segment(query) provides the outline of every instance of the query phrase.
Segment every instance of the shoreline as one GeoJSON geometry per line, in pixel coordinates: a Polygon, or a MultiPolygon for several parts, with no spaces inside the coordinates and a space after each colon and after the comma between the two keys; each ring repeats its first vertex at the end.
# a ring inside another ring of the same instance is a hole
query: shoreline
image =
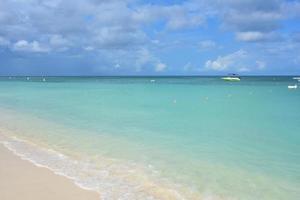
{"type": "Polygon", "coordinates": [[[40,167],[36,166],[29,161],[25,160],[18,156],[8,149],[2,144],[0,144],[0,200],[16,200],[20,199],[27,200],[38,200],[42,199],[47,200],[63,200],[67,199],[78,200],[99,200],[100,196],[97,192],[86,190],[78,186],[71,180],[63,176],[54,173],[50,170],[44,167],[40,167]]]}
{"type": "MultiPolygon", "coordinates": [[[[68,180],[73,185],[86,192],[96,193],[99,197],[95,198],[74,198],[70,197],[56,198],[29,198],[24,200],[38,200],[42,199],[49,200],[55,200],[66,199],[79,200],[114,199],[141,199],[145,198],[172,199],[183,199],[181,194],[172,188],[165,184],[159,185],[151,179],[148,179],[143,173],[145,179],[134,180],[130,183],[130,179],[122,178],[122,175],[118,176],[118,173],[126,172],[125,176],[136,172],[127,167],[121,170],[112,170],[107,173],[103,173],[103,170],[97,169],[92,164],[91,171],[95,174],[91,175],[89,170],[86,166],[86,162],[81,162],[57,151],[49,147],[43,145],[41,146],[18,136],[14,136],[12,131],[0,128],[0,179],[2,179],[1,172],[3,166],[2,159],[2,150],[8,156],[23,162],[25,162],[33,168],[32,170],[43,169],[55,176],[58,176],[68,180]],[[147,180],[141,183],[144,190],[137,189],[131,186],[135,183],[139,184],[138,180],[147,180]],[[114,186],[116,187],[111,187],[111,183],[115,184],[115,178],[123,184],[114,186]],[[98,182],[95,184],[90,182],[91,178],[95,181],[96,176],[98,182]],[[112,174],[111,178],[107,178],[107,174],[112,174]],[[98,187],[99,183],[104,185],[104,187],[98,187]]],[[[2,198],[1,193],[1,187],[0,190],[0,200],[14,200],[20,198],[2,198]]],[[[0,182],[0,188],[2,183],[0,182]]],[[[32,187],[36,187],[33,184],[32,187]]]]}

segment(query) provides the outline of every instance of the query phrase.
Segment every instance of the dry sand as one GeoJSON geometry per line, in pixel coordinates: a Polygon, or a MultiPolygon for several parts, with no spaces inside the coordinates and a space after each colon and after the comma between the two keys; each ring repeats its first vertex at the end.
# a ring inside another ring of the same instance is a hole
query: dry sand
{"type": "Polygon", "coordinates": [[[78,187],[70,180],[62,176],[57,175],[47,169],[42,167],[38,167],[29,162],[30,161],[23,160],[11,152],[7,149],[0,143],[0,200],[100,200],[99,196],[96,192],[84,190],[78,187]]]}

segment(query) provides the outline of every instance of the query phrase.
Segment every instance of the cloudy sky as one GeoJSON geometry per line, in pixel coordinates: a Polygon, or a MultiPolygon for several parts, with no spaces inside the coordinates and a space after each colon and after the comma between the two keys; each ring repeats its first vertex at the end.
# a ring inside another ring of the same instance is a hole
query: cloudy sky
{"type": "Polygon", "coordinates": [[[0,75],[204,75],[225,74],[231,72],[243,74],[300,74],[300,0],[292,0],[185,0],[146,1],[140,0],[0,0],[0,75]]]}

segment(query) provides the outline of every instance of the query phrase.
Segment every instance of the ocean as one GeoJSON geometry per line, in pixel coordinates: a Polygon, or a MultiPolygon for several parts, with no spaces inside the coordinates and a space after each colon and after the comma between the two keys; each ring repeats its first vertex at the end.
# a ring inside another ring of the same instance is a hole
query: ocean
{"type": "Polygon", "coordinates": [[[240,82],[226,82],[217,77],[0,77],[0,133],[6,135],[2,142],[8,148],[23,158],[29,160],[37,165],[46,167],[57,173],[70,178],[80,187],[97,191],[103,200],[165,199],[212,200],[300,200],[300,89],[288,89],[287,85],[298,84],[292,77],[242,77],[240,82]]]}

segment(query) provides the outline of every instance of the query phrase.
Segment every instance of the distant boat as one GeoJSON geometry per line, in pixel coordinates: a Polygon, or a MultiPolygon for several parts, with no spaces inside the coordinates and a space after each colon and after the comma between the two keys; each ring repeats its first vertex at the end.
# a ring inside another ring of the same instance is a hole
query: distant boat
{"type": "Polygon", "coordinates": [[[237,74],[229,74],[228,76],[220,78],[223,80],[228,81],[240,81],[241,80],[240,77],[239,78],[237,74]]]}
{"type": "Polygon", "coordinates": [[[289,84],[288,89],[297,89],[298,86],[296,84],[294,85],[290,85],[289,84]]]}
{"type": "Polygon", "coordinates": [[[156,81],[153,79],[151,80],[149,81],[153,83],[156,81]]]}
{"type": "Polygon", "coordinates": [[[293,77],[294,80],[300,80],[300,77],[293,77]]]}

